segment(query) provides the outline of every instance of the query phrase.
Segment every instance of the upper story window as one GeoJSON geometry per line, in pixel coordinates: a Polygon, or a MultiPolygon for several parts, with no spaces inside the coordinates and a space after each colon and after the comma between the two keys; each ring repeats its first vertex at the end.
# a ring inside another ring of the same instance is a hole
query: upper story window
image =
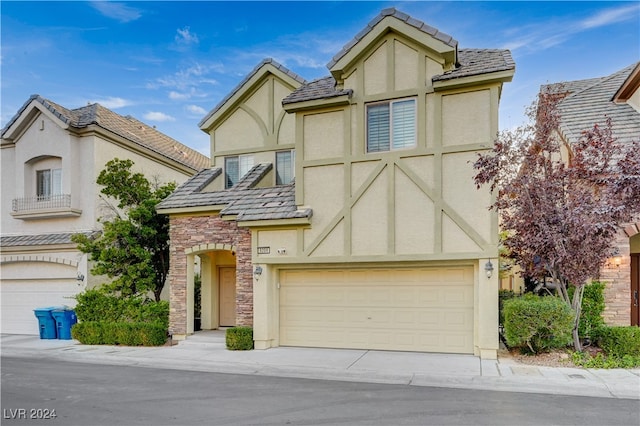
{"type": "Polygon", "coordinates": [[[235,156],[225,157],[225,188],[231,188],[254,166],[254,160],[252,155],[241,155],[239,156],[235,156]]]}
{"type": "Polygon", "coordinates": [[[285,185],[290,183],[294,179],[295,175],[295,150],[289,150],[287,151],[280,151],[276,152],[276,185],[285,185]]]}
{"type": "Polygon", "coordinates": [[[410,148],[416,146],[416,98],[411,98],[392,101],[375,103],[366,106],[367,146],[367,152],[380,152],[410,148]]]}
{"type": "Polygon", "coordinates": [[[52,196],[62,194],[62,170],[58,168],[59,169],[54,169],[36,170],[36,194],[39,200],[44,200],[48,199],[52,196]]]}

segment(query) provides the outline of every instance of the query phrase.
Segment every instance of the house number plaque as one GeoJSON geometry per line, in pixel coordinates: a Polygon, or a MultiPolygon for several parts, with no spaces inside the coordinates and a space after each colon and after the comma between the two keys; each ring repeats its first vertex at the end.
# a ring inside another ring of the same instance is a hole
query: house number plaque
{"type": "Polygon", "coordinates": [[[264,247],[257,247],[257,254],[270,254],[270,247],[268,246],[264,247]]]}

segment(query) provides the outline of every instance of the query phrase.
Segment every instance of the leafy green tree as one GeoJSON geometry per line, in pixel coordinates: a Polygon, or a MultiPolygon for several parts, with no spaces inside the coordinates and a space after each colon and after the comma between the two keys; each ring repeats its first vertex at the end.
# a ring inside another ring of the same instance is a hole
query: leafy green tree
{"type": "Polygon", "coordinates": [[[156,213],[156,205],[174,191],[176,184],[172,183],[161,185],[157,182],[148,180],[142,173],[132,173],[133,161],[116,159],[108,162],[97,178],[97,183],[103,186],[101,193],[118,204],[111,206],[115,216],[107,220],[100,218],[103,228],[101,235],[94,238],[81,234],[74,235],[72,239],[77,244],[79,250],[90,255],[90,260],[95,262],[91,272],[96,275],[105,275],[114,280],[104,286],[106,290],[126,297],[153,293],[156,301],[160,300],[160,295],[167,277],[169,268],[169,221],[167,216],[156,213]]]}

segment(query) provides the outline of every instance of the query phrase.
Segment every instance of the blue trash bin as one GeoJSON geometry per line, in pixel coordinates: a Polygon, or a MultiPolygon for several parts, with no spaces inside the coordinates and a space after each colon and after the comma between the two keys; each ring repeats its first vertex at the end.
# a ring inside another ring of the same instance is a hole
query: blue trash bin
{"type": "Polygon", "coordinates": [[[73,325],[77,323],[77,318],[74,310],[63,308],[59,308],[51,311],[51,314],[55,320],[57,332],[57,338],[63,340],[68,340],[72,339],[71,333],[71,329],[73,325]]]}
{"type": "Polygon", "coordinates": [[[39,322],[39,331],[40,339],[57,339],[56,323],[52,315],[52,311],[59,308],[53,307],[47,307],[43,308],[38,308],[34,309],[34,313],[37,318],[39,322]]]}

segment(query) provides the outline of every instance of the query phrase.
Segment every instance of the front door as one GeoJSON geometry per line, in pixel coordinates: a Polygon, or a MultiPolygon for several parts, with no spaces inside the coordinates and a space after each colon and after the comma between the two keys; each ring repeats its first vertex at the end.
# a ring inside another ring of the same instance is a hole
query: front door
{"type": "Polygon", "coordinates": [[[220,310],[219,325],[223,327],[231,327],[236,325],[236,269],[233,267],[223,267],[219,269],[219,296],[220,310]]]}
{"type": "Polygon", "coordinates": [[[639,303],[640,295],[640,254],[632,254],[631,257],[631,325],[640,326],[640,301],[639,303]]]}

